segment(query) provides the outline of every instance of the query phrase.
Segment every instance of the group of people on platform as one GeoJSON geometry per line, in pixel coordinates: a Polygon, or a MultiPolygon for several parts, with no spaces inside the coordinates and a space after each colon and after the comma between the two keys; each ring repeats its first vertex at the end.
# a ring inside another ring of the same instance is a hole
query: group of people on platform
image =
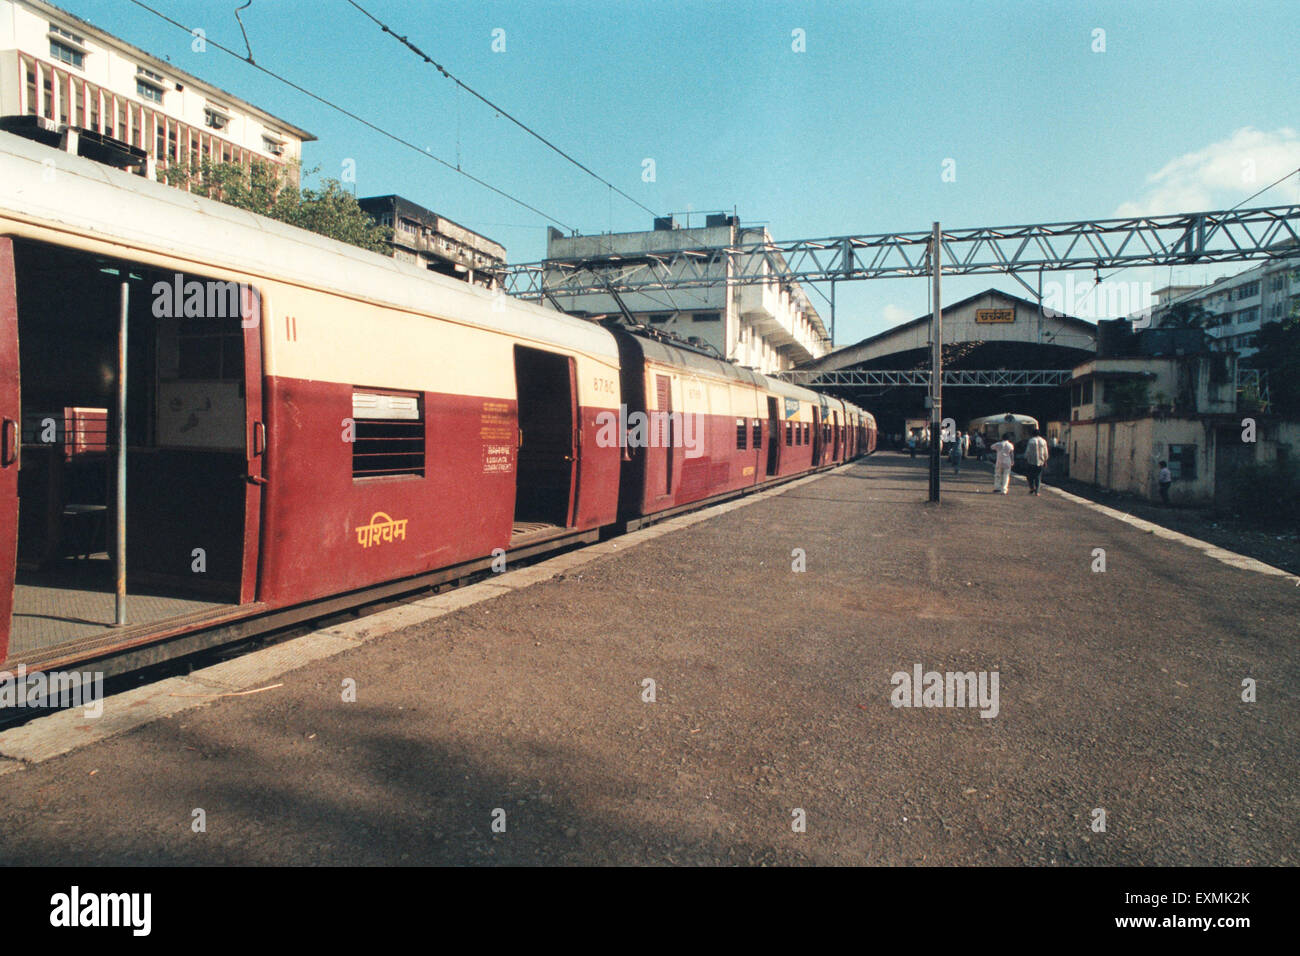
{"type": "MultiPolygon", "coordinates": [[[[1030,430],[1031,436],[1026,444],[1025,453],[1025,471],[1031,496],[1040,494],[1042,472],[1049,458],[1049,449],[1046,441],[1040,434],[1037,428],[1030,430]]],[[[992,446],[995,456],[994,493],[1008,494],[1010,478],[1015,460],[1015,448],[1011,434],[1005,434],[1001,441],[992,446]]]]}
{"type": "MultiPolygon", "coordinates": [[[[1032,428],[1025,447],[1024,458],[1024,469],[1031,495],[1040,495],[1042,474],[1050,457],[1049,445],[1037,428],[1032,428]]],[[[1011,475],[1015,464],[1016,452],[1013,434],[1008,433],[986,449],[994,456],[994,493],[1008,494],[1011,475]]],[[[960,474],[962,460],[967,457],[982,459],[986,450],[985,442],[978,432],[971,434],[958,431],[951,442],[946,442],[943,449],[955,474],[960,474]]],[[[1160,460],[1157,480],[1161,501],[1166,506],[1170,505],[1169,492],[1174,479],[1167,461],[1160,460]]],[[[915,435],[906,436],[906,447],[914,458],[920,436],[915,435]]],[[[901,445],[904,435],[889,436],[901,445]]]]}
{"type": "MultiPolygon", "coordinates": [[[[1025,447],[1025,471],[1031,495],[1039,495],[1042,473],[1049,458],[1049,449],[1046,441],[1036,428],[1031,430],[1031,435],[1025,447]]],[[[1015,463],[1016,451],[1012,433],[1007,433],[988,449],[994,456],[994,492],[1004,494],[1009,492],[1010,477],[1015,463]]],[[[982,457],[984,450],[983,438],[977,433],[973,436],[959,431],[946,450],[954,473],[959,474],[962,460],[973,451],[976,458],[982,457]]]]}

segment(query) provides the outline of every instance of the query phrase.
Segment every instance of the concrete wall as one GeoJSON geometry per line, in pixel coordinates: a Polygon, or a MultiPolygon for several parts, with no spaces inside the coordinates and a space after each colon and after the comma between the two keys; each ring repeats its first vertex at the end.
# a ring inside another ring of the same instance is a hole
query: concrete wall
{"type": "Polygon", "coordinates": [[[1196,445],[1194,479],[1177,473],[1169,494],[1173,504],[1209,505],[1214,501],[1217,461],[1219,454],[1231,454],[1239,460],[1261,464],[1277,461],[1280,455],[1293,468],[1300,468],[1300,422],[1256,421],[1255,442],[1244,442],[1240,417],[1146,417],[1135,419],[1070,423],[1067,439],[1071,478],[1103,488],[1135,494],[1151,500],[1159,500],[1158,480],[1159,460],[1171,460],[1171,445],[1196,445]],[[1224,451],[1219,446],[1222,441],[1232,442],[1236,447],[1224,451]]]}
{"type": "MultiPolygon", "coordinates": [[[[1074,376],[1078,378],[1088,375],[1104,376],[1108,372],[1146,374],[1148,405],[1176,405],[1184,387],[1190,393],[1193,405],[1176,411],[1206,414],[1232,414],[1236,408],[1235,356],[1205,356],[1109,357],[1092,360],[1075,368],[1074,376]],[[1212,381],[1211,363],[1227,361],[1226,374],[1220,382],[1212,381]],[[1180,386],[1180,374],[1185,379],[1180,386]]],[[[1072,388],[1072,421],[1086,421],[1115,413],[1112,400],[1115,379],[1106,380],[1104,387],[1101,380],[1093,379],[1092,402],[1074,405],[1072,388]]]]}

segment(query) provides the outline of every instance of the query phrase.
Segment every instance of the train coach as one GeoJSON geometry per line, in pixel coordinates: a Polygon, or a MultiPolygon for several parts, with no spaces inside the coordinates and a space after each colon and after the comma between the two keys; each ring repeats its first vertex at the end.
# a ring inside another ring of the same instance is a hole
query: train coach
{"type": "Polygon", "coordinates": [[[0,663],[35,670],[90,664],[113,674],[356,604],[464,577],[488,566],[495,555],[530,556],[847,460],[875,449],[875,420],[849,403],[775,381],[662,338],[566,316],[12,136],[0,133],[0,663]],[[125,548],[125,604],[118,601],[114,554],[125,548]],[[636,411],[651,423],[638,436],[627,424],[636,411]]]}

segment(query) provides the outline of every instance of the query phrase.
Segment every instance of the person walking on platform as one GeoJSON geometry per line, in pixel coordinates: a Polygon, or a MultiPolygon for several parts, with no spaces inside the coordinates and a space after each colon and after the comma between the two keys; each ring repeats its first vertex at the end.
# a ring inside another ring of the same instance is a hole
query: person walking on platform
{"type": "Polygon", "coordinates": [[[1158,475],[1159,492],[1164,505],[1170,506],[1169,490],[1173,480],[1171,471],[1168,466],[1167,461],[1163,460],[1159,461],[1160,469],[1158,475]]]}
{"type": "Polygon", "coordinates": [[[1039,495],[1040,482],[1043,469],[1049,457],[1049,450],[1046,442],[1039,433],[1038,429],[1034,428],[1030,430],[1032,436],[1027,443],[1025,455],[1025,461],[1030,495],[1039,495]]]}
{"type": "Polygon", "coordinates": [[[1014,461],[1015,451],[1014,445],[1011,440],[1012,436],[1008,434],[1003,436],[1002,440],[994,444],[991,449],[995,456],[994,493],[1007,494],[1014,461]]]}
{"type": "Polygon", "coordinates": [[[963,452],[963,436],[959,431],[956,436],[949,450],[949,458],[955,474],[959,474],[963,452]]]}

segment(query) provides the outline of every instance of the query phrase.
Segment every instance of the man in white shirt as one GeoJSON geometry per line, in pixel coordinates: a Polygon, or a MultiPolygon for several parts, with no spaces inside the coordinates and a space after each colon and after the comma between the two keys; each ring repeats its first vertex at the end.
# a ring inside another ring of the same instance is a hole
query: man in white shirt
{"type": "Polygon", "coordinates": [[[1172,474],[1165,459],[1159,462],[1160,468],[1158,475],[1159,492],[1163,503],[1167,506],[1170,504],[1169,491],[1173,479],[1172,474]]]}
{"type": "Polygon", "coordinates": [[[1003,435],[1003,439],[991,447],[996,456],[995,461],[994,493],[1007,494],[1015,454],[1014,445],[1011,441],[1011,435],[1003,435]]]}
{"type": "Polygon", "coordinates": [[[1026,445],[1025,463],[1030,495],[1039,495],[1041,473],[1050,455],[1046,441],[1042,438],[1037,429],[1031,429],[1032,436],[1026,445]]]}

